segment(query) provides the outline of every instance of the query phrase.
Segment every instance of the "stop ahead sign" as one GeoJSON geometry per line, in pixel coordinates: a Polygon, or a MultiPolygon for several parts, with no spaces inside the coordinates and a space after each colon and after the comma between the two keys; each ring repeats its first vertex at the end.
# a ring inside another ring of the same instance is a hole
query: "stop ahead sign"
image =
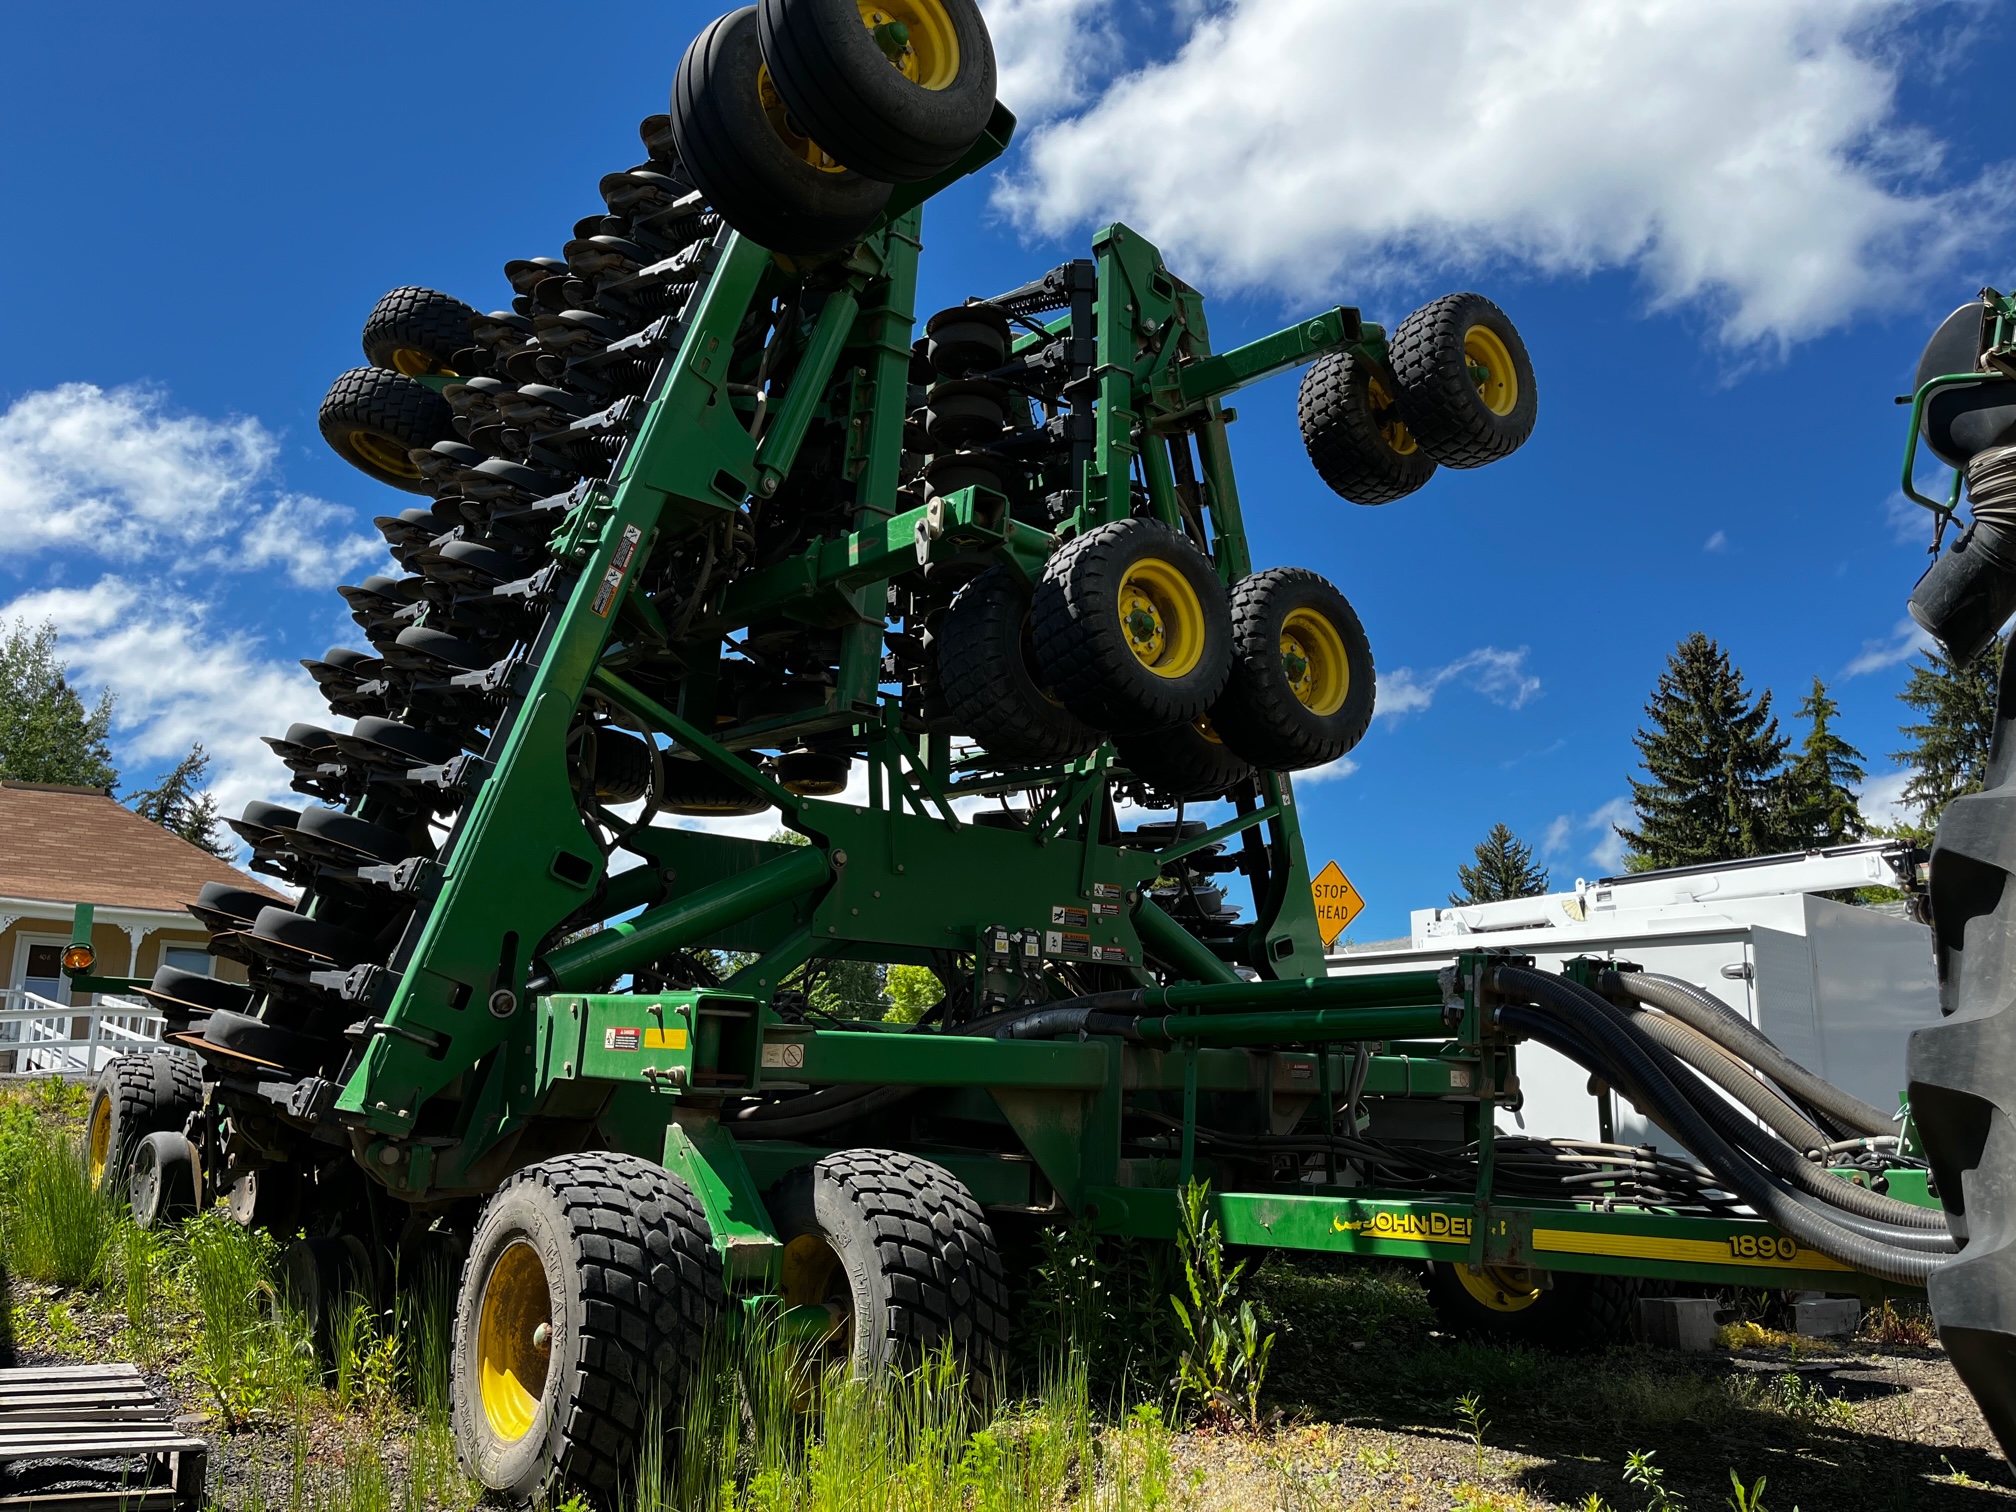
{"type": "Polygon", "coordinates": [[[1365,906],[1364,900],[1334,860],[1328,863],[1312,881],[1312,890],[1321,938],[1325,949],[1330,949],[1343,931],[1365,906]]]}

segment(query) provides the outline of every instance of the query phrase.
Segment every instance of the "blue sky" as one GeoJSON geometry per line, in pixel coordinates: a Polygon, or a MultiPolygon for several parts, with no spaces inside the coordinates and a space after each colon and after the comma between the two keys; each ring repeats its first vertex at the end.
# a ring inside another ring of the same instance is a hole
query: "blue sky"
{"type": "MultiPolygon", "coordinates": [[[[1242,394],[1233,435],[1257,562],[1314,566],[1357,604],[1381,669],[1382,713],[1345,774],[1302,788],[1312,858],[1339,860],[1370,902],[1356,938],[1404,932],[1408,909],[1440,902],[1477,838],[1499,819],[1540,845],[1559,882],[1614,866],[1601,817],[1626,795],[1641,704],[1675,641],[1703,629],[1790,709],[1816,672],[1829,680],[1885,797],[1911,640],[1899,622],[1929,534],[1897,496],[1901,391],[1932,323],[1985,282],[2007,284],[2016,186],[1995,86],[2016,59],[2006,7],[1848,0],[1719,0],[1619,8],[1592,0],[1099,4],[1092,0],[1006,0],[989,6],[1023,143],[995,173],[947,194],[927,215],[924,310],[1010,285],[1081,249],[1097,224],[1124,217],[1162,242],[1174,269],[1205,289],[1221,347],[1339,301],[1388,323],[1442,291],[1479,288],[1511,312],[1533,353],[1542,401],[1536,438],[1516,457],[1373,510],[1328,495],[1299,447],[1292,375],[1242,394]]],[[[383,560],[369,517],[404,505],[326,450],[313,417],[330,378],[358,362],[357,327],[384,288],[421,282],[496,308],[506,258],[556,253],[605,172],[637,161],[635,120],[662,107],[677,55],[714,8],[681,4],[570,13],[536,6],[182,7],[37,7],[12,18],[0,182],[16,288],[0,359],[0,615],[54,615],[77,673],[120,694],[116,755],[137,786],[200,737],[215,750],[228,807],[283,786],[257,736],[322,712],[294,659],[356,638],[334,589],[383,560]]]]}

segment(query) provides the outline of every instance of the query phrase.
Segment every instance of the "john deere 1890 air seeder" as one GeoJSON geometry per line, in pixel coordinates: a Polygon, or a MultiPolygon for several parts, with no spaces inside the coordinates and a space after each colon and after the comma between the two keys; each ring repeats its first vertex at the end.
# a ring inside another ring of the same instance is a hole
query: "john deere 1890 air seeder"
{"type": "Polygon", "coordinates": [[[713,22],[679,63],[670,112],[643,121],[644,161],[609,175],[562,256],[507,263],[511,308],[487,314],[421,287],[385,295],[322,409],[324,435],[350,462],[423,502],[377,521],[405,575],[342,589],[370,645],[307,663],[343,728],[297,724],[270,742],[312,806],[250,805],[236,825],[258,869],[299,889],[296,903],[212,887],[194,905],[249,988],[166,969],[147,985],[202,1079],[144,1057],[116,1064],[93,1115],[94,1154],[151,1222],[202,1199],[290,1236],[304,1297],[390,1282],[396,1262],[431,1246],[460,1266],[454,1413],[465,1458],[486,1485],[521,1499],[614,1485],[635,1453],[646,1402],[670,1391],[716,1317],[764,1298],[864,1370],[949,1341],[984,1371],[1010,1328],[1000,1238],[1045,1223],[1168,1237],[1183,1185],[1204,1178],[1231,1242],[1428,1262],[1438,1302],[1459,1325],[1571,1343],[1615,1332],[1639,1278],[1852,1290],[1919,1284],[1951,1240],[1890,1117],[1818,1082],[1697,988],[1591,960],[1558,977],[1485,953],[1446,971],[1328,979],[1289,776],[1351,750],[1374,712],[1373,657],[1344,594],[1312,571],[1250,560],[1222,398],[1301,363],[1300,425],[1316,470],[1345,500],[1376,505],[1518,449],[1535,423],[1536,379],[1513,324],[1480,294],[1441,297],[1386,331],[1343,305],[1216,353],[1200,297],[1125,225],[1022,286],[916,318],[925,202],[1003,152],[1013,129],[973,0],[768,0],[713,22]],[[1555,1044],[1654,1115],[1695,1157],[1500,1135],[1493,1115],[1518,1106],[1515,1043],[1555,1044]],[[847,961],[928,967],[943,993],[916,1024],[851,1021],[818,1011],[817,981],[847,961]],[[770,814],[780,840],[740,839],[696,820],[770,814]]]}

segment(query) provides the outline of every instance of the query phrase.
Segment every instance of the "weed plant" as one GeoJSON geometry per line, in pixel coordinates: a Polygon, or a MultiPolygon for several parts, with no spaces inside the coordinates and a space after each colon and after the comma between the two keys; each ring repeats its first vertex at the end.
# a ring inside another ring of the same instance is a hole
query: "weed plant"
{"type": "Polygon", "coordinates": [[[6,1256],[9,1269],[30,1279],[72,1288],[98,1281],[115,1229],[115,1209],[111,1197],[92,1183],[83,1149],[74,1137],[46,1131],[38,1121],[15,1136],[23,1142],[20,1174],[5,1215],[6,1256]]]}

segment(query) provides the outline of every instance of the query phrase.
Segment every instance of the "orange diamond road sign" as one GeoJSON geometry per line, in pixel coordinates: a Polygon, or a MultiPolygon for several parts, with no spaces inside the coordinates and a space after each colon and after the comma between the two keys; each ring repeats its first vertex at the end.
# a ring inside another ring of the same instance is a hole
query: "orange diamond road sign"
{"type": "Polygon", "coordinates": [[[1321,938],[1326,950],[1332,947],[1343,931],[1364,908],[1365,902],[1334,859],[1313,879],[1312,890],[1321,938]]]}

